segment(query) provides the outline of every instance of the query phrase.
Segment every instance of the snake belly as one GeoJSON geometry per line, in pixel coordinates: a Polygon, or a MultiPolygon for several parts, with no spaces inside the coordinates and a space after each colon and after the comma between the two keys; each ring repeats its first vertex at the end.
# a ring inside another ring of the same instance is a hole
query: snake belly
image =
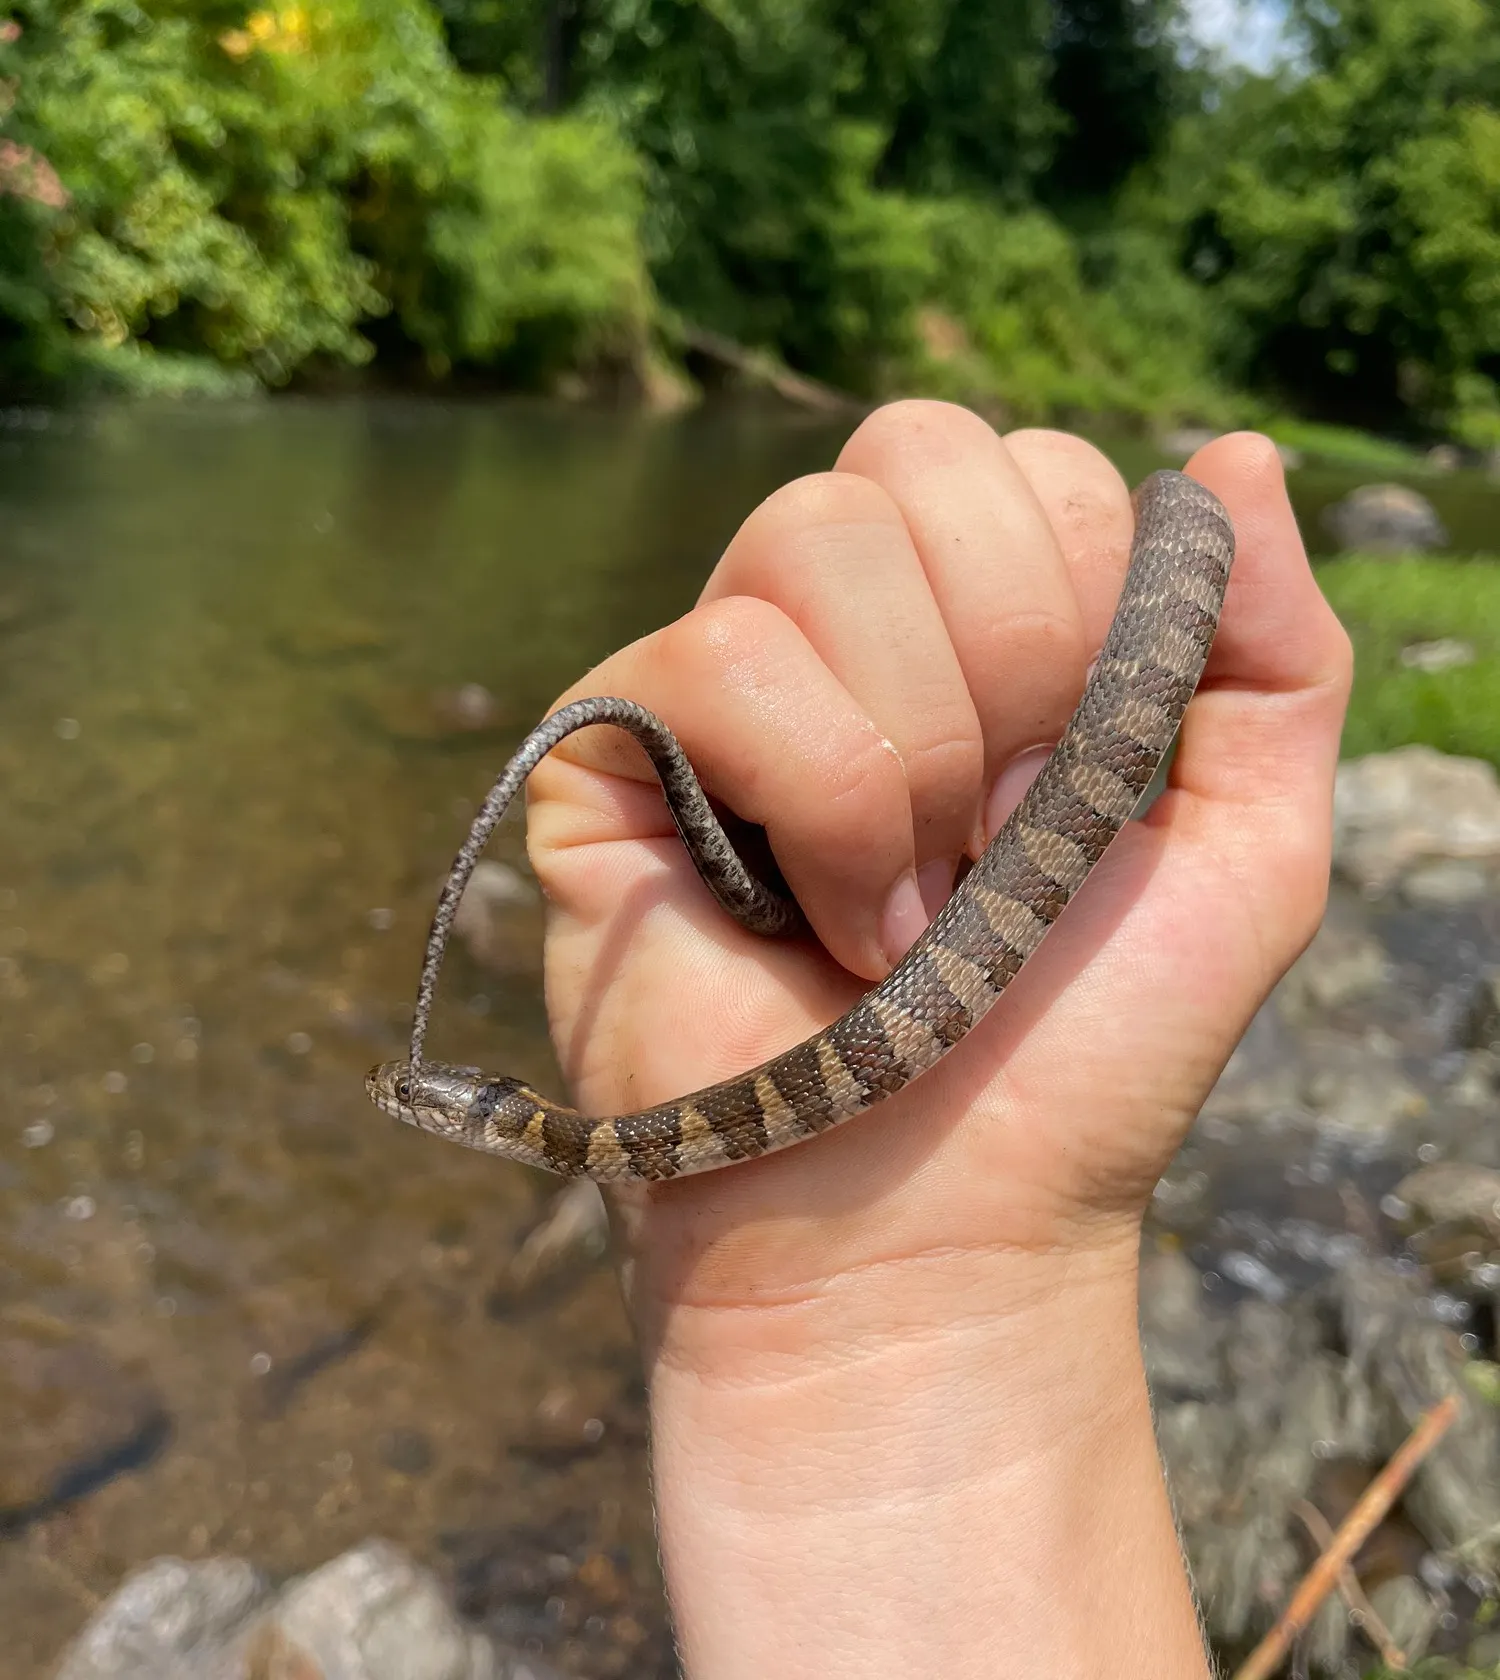
{"type": "Polygon", "coordinates": [[[1159,472],[1136,492],[1136,533],[1116,615],[1076,710],[1054,751],[1022,800],[921,937],[889,975],[829,1027],[744,1074],[661,1106],[615,1118],[587,1118],[513,1079],[421,1059],[421,1044],[437,971],[458,899],[487,838],[534,764],[570,730],[603,721],[628,729],[649,752],[692,860],[723,906],[758,932],[787,931],[796,911],[751,876],[724,835],[675,739],[660,720],[628,700],[579,701],[550,718],[524,742],[477,819],[444,893],[429,942],[410,1059],[374,1068],[366,1082],[370,1098],[384,1113],[465,1146],[561,1174],[610,1182],[666,1179],[713,1170],[783,1149],[847,1121],[901,1090],[938,1062],[981,1020],[1020,971],[1135,809],[1175,735],[1205,665],[1220,614],[1235,546],[1229,518],[1211,492],[1178,472],[1159,472]]]}

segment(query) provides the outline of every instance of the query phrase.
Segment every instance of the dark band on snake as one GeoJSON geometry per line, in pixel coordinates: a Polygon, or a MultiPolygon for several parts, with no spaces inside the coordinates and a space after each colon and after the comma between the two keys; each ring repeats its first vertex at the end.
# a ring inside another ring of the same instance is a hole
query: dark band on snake
{"type": "Polygon", "coordinates": [[[1137,527],[1117,613],[1074,715],[1036,780],[937,916],[893,971],[829,1028],[738,1077],[641,1113],[590,1119],[509,1078],[424,1060],[423,1050],[437,976],[460,898],[489,839],[533,768],[563,738],[579,728],[608,723],[631,733],[651,759],[687,853],[720,905],[751,931],[778,936],[802,926],[797,906],[754,876],[736,853],[675,737],[662,721],[632,701],[603,697],[576,701],[546,719],[523,743],[482,805],[439,898],[420,982],[409,1058],[372,1069],[366,1083],[372,1102],[393,1117],[476,1150],[596,1181],[659,1180],[719,1168],[790,1146],[859,1114],[931,1069],[984,1016],[1019,972],[1132,813],[1170,746],[1204,669],[1222,605],[1235,545],[1229,519],[1210,491],[1180,473],[1158,472],[1136,494],[1137,527]]]}

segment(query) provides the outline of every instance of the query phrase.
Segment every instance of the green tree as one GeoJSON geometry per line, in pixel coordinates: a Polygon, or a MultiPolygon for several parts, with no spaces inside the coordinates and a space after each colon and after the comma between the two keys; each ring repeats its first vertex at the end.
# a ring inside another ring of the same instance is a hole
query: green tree
{"type": "Polygon", "coordinates": [[[1042,200],[1059,206],[1108,199],[1139,166],[1153,158],[1167,144],[1174,121],[1183,114],[1196,89],[1176,50],[1182,10],[1177,0],[1053,0],[1049,93],[1062,127],[1048,168],[1039,183],[1042,200]]]}
{"type": "Polygon", "coordinates": [[[1189,270],[1211,286],[1239,332],[1240,372],[1315,415],[1381,428],[1419,426],[1453,431],[1477,444],[1500,443],[1500,123],[1500,36],[1489,0],[1310,0],[1298,12],[1308,46],[1307,70],[1270,79],[1249,78],[1227,92],[1221,109],[1184,123],[1156,200],[1166,219],[1178,223],[1189,270]]]}
{"type": "Polygon", "coordinates": [[[146,7],[129,0],[22,0],[1,69],[15,88],[14,133],[56,168],[68,202],[31,230],[52,318],[68,323],[76,352],[102,371],[156,367],[195,355],[275,384],[316,360],[359,364],[371,355],[370,326],[384,317],[383,344],[417,350],[437,372],[459,361],[491,362],[518,354],[531,366],[613,352],[643,335],[651,301],[640,242],[637,173],[630,154],[598,120],[526,124],[502,106],[492,85],[461,75],[450,60],[435,16],[421,0],[324,0],[313,13],[296,4],[252,10],[212,3],[146,7]]]}

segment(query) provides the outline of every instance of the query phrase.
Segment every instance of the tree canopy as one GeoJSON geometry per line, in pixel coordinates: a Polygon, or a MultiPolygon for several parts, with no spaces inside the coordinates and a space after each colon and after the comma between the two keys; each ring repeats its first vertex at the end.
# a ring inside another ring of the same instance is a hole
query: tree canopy
{"type": "Polygon", "coordinates": [[[20,0],[0,20],[0,381],[19,392],[79,379],[172,387],[238,379],[274,385],[376,360],[395,376],[440,379],[468,372],[513,385],[644,368],[671,354],[685,327],[707,328],[865,393],[929,389],[1035,418],[1101,411],[1142,419],[1253,417],[1271,407],[1489,447],[1500,437],[1500,44],[1488,0],[1292,0],[1293,59],[1268,76],[1213,68],[1193,51],[1175,0],[77,0],[20,0]]]}

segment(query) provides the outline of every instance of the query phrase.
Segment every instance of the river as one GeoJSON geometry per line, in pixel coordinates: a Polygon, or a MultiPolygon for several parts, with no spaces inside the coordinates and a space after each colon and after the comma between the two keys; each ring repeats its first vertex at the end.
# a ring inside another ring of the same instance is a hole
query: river
{"type": "MultiPolygon", "coordinates": [[[[364,1070],[401,1047],[433,893],[475,805],[515,741],[591,662],[689,607],[718,549],[757,500],[785,478],[832,463],[842,426],[728,409],[666,423],[527,405],[444,405],[392,399],[14,415],[0,436],[0,1308],[0,1619],[11,1680],[34,1680],[126,1569],[157,1554],[242,1553],[277,1576],[310,1567],[372,1533],[401,1542],[456,1583],[473,1609],[505,1604],[509,1636],[580,1676],[669,1673],[646,1504],[640,1376],[609,1273],[581,1264],[530,1290],[515,1287],[508,1265],[556,1184],[434,1144],[375,1115],[362,1094],[364,1070]],[[463,717],[462,684],[483,685],[494,705],[463,717]]],[[[540,1002],[539,917],[521,913],[509,973],[451,958],[433,1048],[557,1085],[540,1002]]],[[[1434,493],[1459,542],[1494,500],[1458,479],[1434,493]]],[[[1326,472],[1297,479],[1309,515],[1356,480],[1326,472]]],[[[508,826],[493,855],[519,863],[520,831],[508,826]]],[[[1156,463],[1126,449],[1132,476],[1156,463]]]]}

